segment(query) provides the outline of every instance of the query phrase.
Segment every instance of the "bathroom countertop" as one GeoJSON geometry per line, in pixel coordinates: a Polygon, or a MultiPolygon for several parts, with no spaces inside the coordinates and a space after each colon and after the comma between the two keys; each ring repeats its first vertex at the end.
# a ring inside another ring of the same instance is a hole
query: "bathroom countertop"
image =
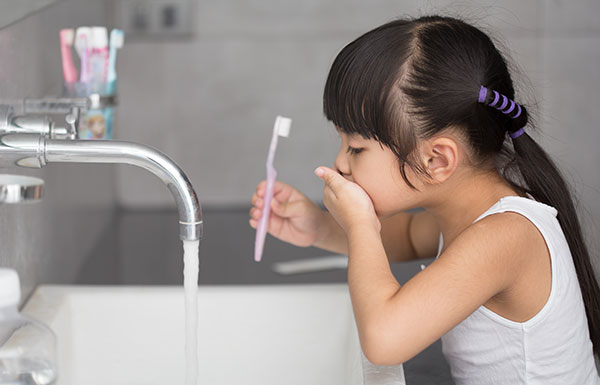
{"type": "MultiPolygon", "coordinates": [[[[76,284],[129,285],[179,285],[183,283],[183,248],[178,236],[178,225],[176,209],[135,211],[119,210],[81,267],[76,284]]],[[[341,269],[292,275],[279,275],[271,270],[271,264],[275,262],[328,255],[327,251],[314,248],[297,248],[267,235],[263,257],[261,263],[256,263],[253,256],[255,231],[248,224],[248,208],[203,208],[204,236],[200,248],[200,262],[199,285],[267,284],[347,282],[347,269],[341,269]]],[[[430,384],[452,384],[449,367],[442,354],[441,342],[438,341],[404,365],[407,385],[430,384]]],[[[432,260],[397,263],[391,265],[392,271],[402,285],[420,270],[420,264],[430,264],[432,260]]]]}

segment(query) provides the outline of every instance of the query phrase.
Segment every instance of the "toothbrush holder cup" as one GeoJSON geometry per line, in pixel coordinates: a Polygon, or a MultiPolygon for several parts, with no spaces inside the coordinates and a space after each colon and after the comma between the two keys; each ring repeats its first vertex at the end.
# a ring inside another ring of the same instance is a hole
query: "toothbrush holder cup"
{"type": "Polygon", "coordinates": [[[91,83],[80,82],[64,83],[64,90],[63,94],[68,97],[87,97],[90,101],[90,107],[80,116],[79,135],[79,139],[113,139],[114,110],[117,104],[116,80],[111,82],[91,83]]]}

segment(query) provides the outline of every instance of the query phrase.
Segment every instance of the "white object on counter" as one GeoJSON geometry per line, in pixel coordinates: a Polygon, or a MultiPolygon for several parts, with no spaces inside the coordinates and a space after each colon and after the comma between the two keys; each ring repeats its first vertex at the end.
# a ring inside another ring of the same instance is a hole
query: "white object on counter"
{"type": "Polygon", "coordinates": [[[335,255],[331,256],[327,256],[307,259],[308,258],[274,263],[272,265],[272,270],[278,274],[287,275],[323,271],[337,269],[347,269],[348,265],[348,257],[343,255],[335,255]]]}
{"type": "Polygon", "coordinates": [[[364,385],[405,385],[406,383],[402,364],[392,366],[372,364],[364,355],[361,350],[364,385]]]}
{"type": "Polygon", "coordinates": [[[18,306],[20,299],[20,285],[19,278],[15,270],[0,267],[0,384],[26,384],[49,385],[55,382],[57,376],[56,367],[56,338],[53,332],[45,325],[35,320],[29,318],[19,313],[18,306]]]}

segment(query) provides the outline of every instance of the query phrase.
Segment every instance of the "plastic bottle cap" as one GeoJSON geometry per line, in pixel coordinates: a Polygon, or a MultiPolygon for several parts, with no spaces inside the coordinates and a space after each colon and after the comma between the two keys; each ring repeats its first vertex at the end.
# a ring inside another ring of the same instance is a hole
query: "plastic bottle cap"
{"type": "Polygon", "coordinates": [[[15,306],[19,304],[20,298],[20,284],[19,277],[16,271],[12,269],[6,268],[0,268],[0,307],[15,306]]]}

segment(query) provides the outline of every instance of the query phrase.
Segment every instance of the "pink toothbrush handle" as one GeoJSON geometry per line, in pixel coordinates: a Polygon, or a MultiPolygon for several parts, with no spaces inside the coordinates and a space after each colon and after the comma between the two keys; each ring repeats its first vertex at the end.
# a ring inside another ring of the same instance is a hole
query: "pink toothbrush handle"
{"type": "Polygon", "coordinates": [[[67,83],[73,83],[77,81],[77,72],[74,66],[72,58],[70,46],[61,43],[61,51],[63,71],[64,81],[67,83]]]}
{"type": "Polygon", "coordinates": [[[264,204],[261,217],[258,224],[257,229],[255,243],[255,261],[259,263],[262,257],[264,245],[270,214],[270,207],[273,195],[274,184],[277,174],[274,168],[267,168],[267,180],[264,200],[264,204]]]}

